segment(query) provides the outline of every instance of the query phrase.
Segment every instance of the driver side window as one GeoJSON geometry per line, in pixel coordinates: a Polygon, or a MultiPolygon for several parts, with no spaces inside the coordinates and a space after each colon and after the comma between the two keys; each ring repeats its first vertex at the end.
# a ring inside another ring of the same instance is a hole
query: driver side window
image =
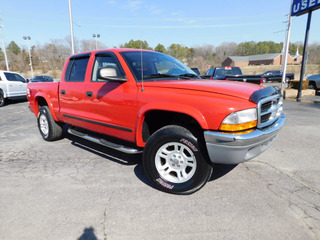
{"type": "Polygon", "coordinates": [[[99,69],[109,67],[107,68],[111,68],[115,69],[116,72],[118,77],[123,76],[122,70],[120,68],[118,63],[115,58],[109,55],[104,55],[102,56],[96,56],[92,73],[92,77],[91,81],[94,82],[105,82],[105,80],[99,80],[98,75],[99,69]]]}

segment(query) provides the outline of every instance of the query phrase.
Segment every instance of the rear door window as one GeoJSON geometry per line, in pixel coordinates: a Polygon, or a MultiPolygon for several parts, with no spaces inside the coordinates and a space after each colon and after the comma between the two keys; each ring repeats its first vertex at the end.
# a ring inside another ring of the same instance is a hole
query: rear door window
{"type": "Polygon", "coordinates": [[[70,60],[68,64],[67,71],[66,69],[65,81],[70,82],[84,82],[85,78],[86,71],[89,59],[89,57],[84,57],[86,58],[75,58],[70,60]]]}

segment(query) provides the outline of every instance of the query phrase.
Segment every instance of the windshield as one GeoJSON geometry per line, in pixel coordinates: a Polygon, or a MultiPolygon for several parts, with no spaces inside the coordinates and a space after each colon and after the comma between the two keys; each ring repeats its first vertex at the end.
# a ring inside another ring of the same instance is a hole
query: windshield
{"type": "Polygon", "coordinates": [[[143,81],[175,80],[182,79],[199,78],[195,72],[178,60],[168,55],[156,52],[136,51],[129,51],[127,52],[122,52],[121,54],[124,58],[132,71],[137,81],[141,81],[143,76],[143,81]]]}

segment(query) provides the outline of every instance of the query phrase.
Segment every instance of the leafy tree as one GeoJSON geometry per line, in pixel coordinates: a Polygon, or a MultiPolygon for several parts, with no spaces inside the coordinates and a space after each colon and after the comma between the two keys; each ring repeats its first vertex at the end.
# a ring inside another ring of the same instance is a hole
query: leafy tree
{"type": "Polygon", "coordinates": [[[119,48],[130,48],[141,49],[152,50],[152,48],[148,45],[147,41],[138,40],[134,40],[132,38],[129,42],[119,46],[121,47],[119,48]]]}
{"type": "Polygon", "coordinates": [[[165,46],[159,43],[155,48],[154,50],[161,53],[167,53],[167,51],[165,47],[163,47],[165,46]]]}
{"type": "Polygon", "coordinates": [[[255,43],[257,42],[250,41],[252,42],[248,42],[240,43],[237,48],[236,54],[240,56],[254,55],[261,54],[277,53],[281,53],[283,47],[283,43],[277,43],[270,41],[266,41],[255,43]]]}
{"type": "Polygon", "coordinates": [[[301,43],[290,43],[289,48],[289,52],[291,55],[295,55],[297,51],[298,47],[299,49],[299,54],[302,55],[303,53],[303,44],[301,43]]]}
{"type": "Polygon", "coordinates": [[[12,53],[16,55],[20,54],[21,53],[21,49],[20,48],[14,41],[11,41],[7,48],[7,51],[12,53]]]}
{"type": "Polygon", "coordinates": [[[192,53],[192,51],[187,47],[183,46],[179,44],[171,44],[168,48],[168,54],[169,54],[174,57],[180,60],[185,62],[191,57],[192,53]]]}

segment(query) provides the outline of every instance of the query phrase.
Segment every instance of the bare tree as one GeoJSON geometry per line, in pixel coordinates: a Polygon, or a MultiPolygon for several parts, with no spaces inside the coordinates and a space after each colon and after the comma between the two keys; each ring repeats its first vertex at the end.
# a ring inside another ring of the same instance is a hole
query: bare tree
{"type": "Polygon", "coordinates": [[[233,56],[236,54],[237,48],[238,45],[236,43],[232,42],[225,42],[215,48],[215,62],[219,65],[229,56],[233,56]]]}

